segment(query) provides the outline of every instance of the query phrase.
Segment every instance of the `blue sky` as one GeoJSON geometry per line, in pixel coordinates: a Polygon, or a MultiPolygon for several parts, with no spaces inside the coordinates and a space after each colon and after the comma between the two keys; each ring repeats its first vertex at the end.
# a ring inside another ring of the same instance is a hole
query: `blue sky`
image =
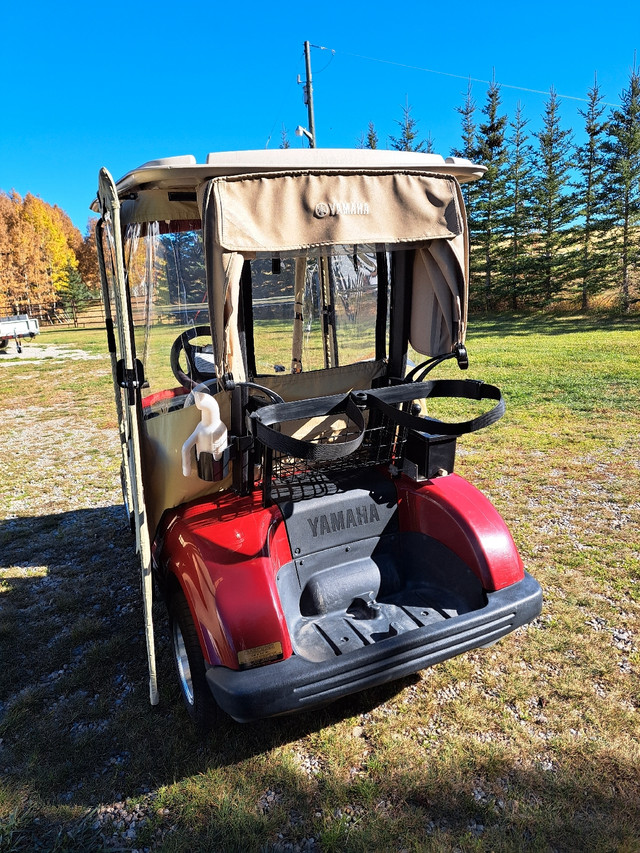
{"type": "Polygon", "coordinates": [[[522,4],[514,2],[431,4],[409,0],[399,3],[361,2],[283,3],[150,2],[67,5],[14,0],[3,13],[1,68],[0,189],[32,193],[63,208],[84,233],[100,166],[106,166],[116,178],[149,159],[191,153],[201,162],[209,151],[279,147],[283,125],[293,147],[306,144],[294,134],[295,125],[308,123],[297,75],[304,77],[303,41],[329,50],[311,49],[317,138],[319,147],[354,147],[370,121],[374,121],[382,147],[386,147],[407,100],[422,136],[431,135],[437,152],[446,156],[460,144],[460,118],[454,109],[464,103],[468,77],[473,79],[473,96],[480,110],[492,75],[502,87],[503,110],[511,118],[519,100],[533,132],[538,126],[550,85],[562,96],[562,124],[581,136],[582,118],[577,114],[596,74],[606,101],[616,103],[627,84],[636,49],[640,50],[640,2],[627,0],[611,5],[571,0],[522,4]]]}

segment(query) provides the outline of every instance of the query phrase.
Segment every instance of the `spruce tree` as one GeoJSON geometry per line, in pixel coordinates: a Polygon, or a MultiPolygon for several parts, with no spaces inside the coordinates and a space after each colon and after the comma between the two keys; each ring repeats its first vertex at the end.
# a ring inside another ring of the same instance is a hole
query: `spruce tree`
{"type": "Polygon", "coordinates": [[[397,150],[422,152],[426,150],[427,145],[427,141],[418,139],[417,122],[411,115],[411,107],[407,102],[402,110],[403,115],[401,120],[396,120],[402,131],[399,137],[390,136],[391,148],[397,150]]]}
{"type": "Polygon", "coordinates": [[[472,245],[471,256],[471,276],[482,288],[481,302],[485,311],[496,307],[499,296],[500,256],[505,227],[504,216],[506,202],[505,193],[507,166],[507,151],[505,141],[507,115],[499,115],[501,102],[499,86],[493,81],[488,88],[486,102],[481,111],[488,119],[479,125],[476,140],[476,149],[479,162],[487,168],[485,175],[479,180],[473,206],[473,216],[470,227],[472,245]]]}
{"type": "Polygon", "coordinates": [[[601,120],[606,108],[602,104],[603,99],[597,81],[594,76],[594,84],[588,92],[588,104],[585,110],[578,110],[584,120],[587,139],[583,145],[576,147],[575,162],[577,173],[574,198],[575,212],[579,219],[576,234],[579,251],[577,270],[580,289],[582,310],[588,310],[590,297],[608,285],[610,276],[607,260],[610,254],[605,251],[602,238],[607,221],[605,213],[605,179],[606,171],[603,148],[606,121],[601,120]]]}
{"type": "Polygon", "coordinates": [[[378,145],[378,138],[374,123],[369,121],[367,133],[362,132],[358,138],[356,148],[361,149],[377,149],[378,145]]]}
{"type": "Polygon", "coordinates": [[[621,95],[621,108],[612,110],[608,127],[609,137],[604,146],[607,159],[607,184],[608,200],[612,211],[611,228],[612,249],[619,260],[619,274],[622,310],[628,312],[631,304],[632,270],[640,261],[640,163],[640,74],[634,64],[627,89],[621,95]]]}
{"type": "Polygon", "coordinates": [[[368,129],[366,137],[366,142],[365,147],[369,149],[378,149],[378,136],[373,122],[369,122],[368,129]]]}
{"type": "Polygon", "coordinates": [[[283,123],[281,130],[281,136],[280,149],[286,149],[291,148],[287,130],[283,123]]]}
{"type": "Polygon", "coordinates": [[[529,291],[529,271],[531,247],[531,231],[533,152],[526,129],[529,120],[524,118],[521,103],[517,103],[514,119],[509,125],[510,135],[507,140],[509,165],[505,183],[505,249],[502,257],[503,285],[504,294],[512,310],[517,310],[526,299],[529,291]]]}
{"type": "Polygon", "coordinates": [[[65,279],[62,283],[59,291],[62,303],[66,311],[70,311],[72,314],[74,326],[78,326],[78,313],[81,312],[90,300],[92,296],[91,292],[83,280],[75,267],[70,263],[65,266],[65,279]]]}
{"type": "Polygon", "coordinates": [[[534,227],[538,233],[538,246],[532,261],[532,285],[536,296],[542,301],[547,303],[560,293],[573,274],[572,259],[570,252],[571,235],[570,226],[574,218],[572,197],[567,191],[572,163],[572,136],[570,131],[561,128],[560,103],[556,92],[552,87],[543,115],[543,129],[534,135],[538,141],[537,159],[533,186],[534,202],[534,227]]]}
{"type": "Polygon", "coordinates": [[[462,116],[462,148],[454,150],[454,156],[463,157],[473,161],[476,156],[476,125],[475,121],[476,103],[472,94],[472,85],[469,80],[464,106],[460,107],[456,107],[456,111],[462,116]]]}
{"type": "MultiPolygon", "coordinates": [[[[461,135],[462,147],[453,150],[453,156],[465,158],[473,162],[477,160],[478,156],[476,148],[476,125],[475,120],[476,104],[472,94],[472,84],[469,80],[464,106],[455,109],[461,115],[462,131],[461,135]]],[[[477,186],[476,182],[472,181],[462,185],[462,191],[469,220],[473,219],[473,202],[477,186]]]]}

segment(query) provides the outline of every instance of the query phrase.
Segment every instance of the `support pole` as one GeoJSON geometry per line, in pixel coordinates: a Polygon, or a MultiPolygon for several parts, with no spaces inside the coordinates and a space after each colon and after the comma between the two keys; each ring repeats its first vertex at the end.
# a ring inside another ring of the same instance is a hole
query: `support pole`
{"type": "Polygon", "coordinates": [[[306,79],[305,88],[308,113],[308,120],[310,137],[309,138],[311,148],[316,148],[316,143],[315,126],[313,100],[313,92],[311,66],[310,53],[310,45],[308,41],[304,41],[304,46],[306,73],[306,79]]]}

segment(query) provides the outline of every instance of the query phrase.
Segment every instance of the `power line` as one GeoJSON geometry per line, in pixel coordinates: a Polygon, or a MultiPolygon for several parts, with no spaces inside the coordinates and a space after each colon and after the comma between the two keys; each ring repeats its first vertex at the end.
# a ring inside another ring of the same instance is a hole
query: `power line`
{"type": "MultiPolygon", "coordinates": [[[[468,75],[457,74],[431,69],[390,60],[367,56],[345,51],[338,51],[344,55],[382,64],[391,65],[412,70],[460,79],[487,85],[491,85],[491,81],[475,78],[468,75]]],[[[549,91],[538,90],[521,86],[503,83],[498,83],[499,87],[536,94],[545,95],[549,95],[549,91]]],[[[558,93],[556,97],[588,103],[590,99],[567,95],[563,95],[558,93]]],[[[310,46],[322,50],[329,50],[334,55],[339,52],[331,48],[315,45],[310,46]]],[[[619,103],[602,102],[603,106],[620,107],[619,103]]]]}

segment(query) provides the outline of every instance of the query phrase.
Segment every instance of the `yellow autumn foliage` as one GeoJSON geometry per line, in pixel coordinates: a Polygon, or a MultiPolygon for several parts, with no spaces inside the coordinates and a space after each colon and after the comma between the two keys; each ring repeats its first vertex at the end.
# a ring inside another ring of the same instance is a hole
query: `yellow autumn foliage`
{"type": "Polygon", "coordinates": [[[79,268],[78,255],[83,255],[83,274],[93,277],[90,262],[84,249],[85,242],[80,232],[61,208],[49,204],[38,197],[29,193],[23,198],[14,192],[7,193],[0,191],[0,313],[43,313],[55,305],[60,291],[67,282],[68,270],[79,268]]]}

